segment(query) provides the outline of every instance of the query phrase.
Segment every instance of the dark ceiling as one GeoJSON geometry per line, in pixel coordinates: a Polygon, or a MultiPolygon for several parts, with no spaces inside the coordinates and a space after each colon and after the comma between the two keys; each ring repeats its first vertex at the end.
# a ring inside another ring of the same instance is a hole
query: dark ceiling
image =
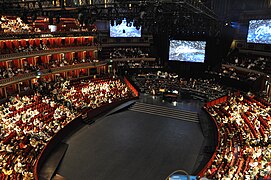
{"type": "Polygon", "coordinates": [[[104,0],[57,0],[49,1],[39,0],[25,1],[2,0],[0,3],[0,11],[1,15],[10,15],[33,19],[37,17],[46,17],[50,18],[59,17],[71,17],[79,19],[80,22],[87,24],[91,24],[98,20],[114,20],[124,18],[134,21],[139,25],[143,25],[152,29],[156,29],[158,27],[163,30],[168,29],[169,31],[177,29],[179,31],[186,29],[209,31],[217,29],[222,24],[226,21],[239,21],[243,18],[247,18],[255,14],[259,15],[259,13],[264,12],[269,16],[270,6],[270,0],[147,0],[143,1],[111,0],[107,0],[105,5],[104,0]]]}

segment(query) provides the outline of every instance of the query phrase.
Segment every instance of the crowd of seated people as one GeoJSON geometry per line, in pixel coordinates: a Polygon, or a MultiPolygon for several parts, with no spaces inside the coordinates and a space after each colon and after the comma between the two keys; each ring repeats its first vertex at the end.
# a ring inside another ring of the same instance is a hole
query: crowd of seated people
{"type": "Polygon", "coordinates": [[[47,44],[41,43],[39,46],[33,45],[34,46],[30,45],[27,47],[20,46],[14,50],[16,52],[14,53],[25,52],[30,52],[44,50],[48,50],[49,48],[45,45],[47,44]]]}
{"type": "Polygon", "coordinates": [[[69,61],[65,59],[55,60],[56,59],[52,59],[48,62],[50,63],[43,63],[40,59],[38,60],[37,61],[36,65],[30,63],[26,60],[23,61],[23,67],[21,68],[16,67],[13,62],[10,63],[8,68],[4,66],[0,67],[0,80],[7,78],[10,78],[33,72],[37,72],[41,70],[47,69],[52,71],[55,68],[71,65],[73,65],[83,63],[87,63],[87,62],[91,63],[93,62],[91,59],[87,58],[88,59],[82,58],[83,59],[74,58],[73,59],[69,61]]]}
{"type": "Polygon", "coordinates": [[[49,47],[43,42],[38,45],[38,46],[34,44],[32,45],[28,44],[25,46],[20,45],[17,47],[13,46],[12,48],[8,48],[6,45],[1,49],[0,54],[7,54],[16,53],[29,52],[45,50],[49,50],[49,47]]]}
{"type": "Polygon", "coordinates": [[[0,105],[0,142],[1,146],[0,153],[0,178],[3,179],[7,178],[14,179],[33,179],[33,168],[38,156],[47,143],[55,133],[56,133],[68,123],[75,118],[75,114],[71,112],[68,108],[62,105],[58,104],[53,100],[46,96],[41,96],[39,93],[31,96],[15,97],[11,97],[8,102],[0,105]]]}
{"type": "Polygon", "coordinates": [[[181,78],[180,80],[181,94],[186,93],[188,93],[193,97],[197,99],[207,100],[210,101],[218,98],[223,96],[227,94],[227,88],[219,84],[213,79],[200,79],[202,78],[196,79],[191,78],[189,79],[183,79],[181,78]]]}
{"type": "Polygon", "coordinates": [[[205,108],[216,122],[218,125],[219,140],[217,152],[211,166],[206,169],[204,176],[208,178],[217,179],[246,179],[246,180],[263,178],[266,179],[271,179],[271,105],[265,101],[255,97],[251,94],[243,96],[242,95],[229,97],[226,102],[218,104],[205,108]]]}
{"type": "MultiPolygon", "coordinates": [[[[23,22],[21,18],[19,17],[18,17],[15,19],[9,19],[5,16],[2,16],[0,20],[0,22],[1,28],[4,33],[14,33],[31,32],[33,29],[33,28],[27,24],[23,22]]],[[[36,29],[34,30],[38,31],[38,29],[36,29]]]]}
{"type": "MultiPolygon", "coordinates": [[[[19,42],[15,42],[17,43],[16,47],[13,43],[11,46],[9,46],[5,43],[7,42],[1,42],[3,43],[3,47],[0,50],[0,54],[10,54],[15,53],[30,52],[47,50],[59,48],[66,47],[86,46],[91,46],[93,42],[89,42],[87,41],[83,43],[75,42],[72,44],[65,44],[65,42],[60,43],[55,43],[51,44],[50,41],[47,41],[47,43],[39,39],[37,40],[34,41],[39,41],[37,45],[36,43],[30,44],[27,40],[25,45],[23,45],[19,42]]],[[[16,41],[15,39],[14,41],[16,41]]]]}
{"type": "Polygon", "coordinates": [[[238,55],[233,57],[228,60],[228,63],[231,64],[241,67],[245,68],[262,72],[269,74],[270,74],[271,70],[271,58],[269,57],[262,57],[258,55],[244,54],[240,54],[238,55]]]}
{"type": "Polygon", "coordinates": [[[159,95],[165,92],[172,92],[174,91],[184,97],[188,94],[196,99],[205,100],[212,100],[222,96],[226,95],[229,89],[216,83],[214,79],[200,79],[202,78],[196,79],[191,78],[189,79],[179,78],[177,74],[172,73],[162,72],[159,71],[155,74],[150,73],[148,74],[138,74],[135,76],[133,76],[133,80],[141,92],[154,95],[159,95]]]}
{"type": "Polygon", "coordinates": [[[125,99],[132,96],[131,92],[127,86],[118,79],[103,79],[105,80],[92,81],[94,80],[81,81],[81,83],[74,85],[70,87],[70,81],[65,81],[62,85],[61,83],[61,88],[55,88],[53,91],[55,98],[59,101],[65,104],[73,110],[79,111],[83,109],[88,108],[94,109],[99,107],[105,104],[108,104],[125,99]]]}
{"type": "Polygon", "coordinates": [[[236,68],[232,67],[230,67],[222,65],[221,69],[214,71],[207,71],[205,72],[211,75],[215,75],[219,77],[229,78],[230,79],[245,82],[254,82],[259,79],[261,75],[259,73],[246,71],[238,70],[236,68]]]}
{"type": "Polygon", "coordinates": [[[153,95],[160,95],[164,92],[171,91],[179,91],[180,87],[179,84],[179,80],[178,75],[174,74],[176,73],[172,73],[157,71],[159,72],[154,73],[142,74],[135,74],[137,75],[133,76],[133,80],[138,88],[139,88],[141,92],[153,95]]]}
{"type": "Polygon", "coordinates": [[[73,81],[71,82],[60,77],[53,81],[39,81],[34,95],[18,97],[20,96],[11,97],[6,103],[0,105],[0,179],[33,179],[33,169],[38,157],[43,149],[53,136],[68,123],[78,116],[80,115],[81,110],[85,108],[94,109],[104,105],[132,97],[132,94],[129,88],[117,78],[96,79],[81,81],[73,81]]]}
{"type": "Polygon", "coordinates": [[[125,68],[123,69],[132,68],[161,68],[161,66],[159,66],[155,60],[153,61],[144,60],[138,61],[133,60],[130,60],[126,61],[115,61],[116,65],[117,63],[118,68],[125,68]]]}
{"type": "Polygon", "coordinates": [[[14,65],[15,64],[11,62],[8,68],[4,66],[0,67],[0,81],[1,79],[10,78],[24,74],[25,74],[39,70],[39,67],[35,65],[30,64],[26,61],[24,61],[23,68],[18,68],[14,65]]]}
{"type": "Polygon", "coordinates": [[[143,50],[139,48],[133,47],[131,48],[114,48],[112,53],[110,53],[110,59],[123,58],[134,58],[147,57],[150,55],[146,52],[143,52],[143,50]]]}
{"type": "Polygon", "coordinates": [[[150,57],[150,51],[148,47],[119,47],[117,48],[103,48],[102,59],[115,59],[132,58],[146,58],[150,57]]]}
{"type": "Polygon", "coordinates": [[[49,63],[48,65],[47,65],[43,63],[43,66],[46,67],[48,66],[49,68],[64,67],[62,66],[73,65],[83,63],[87,63],[87,62],[91,63],[94,61],[88,58],[84,59],[86,58],[78,59],[80,58],[74,58],[71,60],[69,60],[69,61],[63,58],[59,60],[56,60],[52,59],[49,63]]]}

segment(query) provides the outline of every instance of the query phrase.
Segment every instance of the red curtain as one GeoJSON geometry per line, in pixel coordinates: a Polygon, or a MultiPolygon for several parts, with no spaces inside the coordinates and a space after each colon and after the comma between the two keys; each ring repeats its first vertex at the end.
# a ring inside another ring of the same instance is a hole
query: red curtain
{"type": "Polygon", "coordinates": [[[19,59],[14,59],[16,60],[12,60],[13,64],[18,68],[22,67],[20,66],[20,62],[19,59]]]}
{"type": "Polygon", "coordinates": [[[17,40],[13,40],[13,43],[16,48],[20,47],[19,46],[19,41],[17,40]]]}
{"type": "Polygon", "coordinates": [[[77,42],[78,46],[80,44],[81,46],[82,42],[82,38],[81,37],[77,37],[77,40],[78,44],[77,42]]]}
{"type": "Polygon", "coordinates": [[[79,70],[74,70],[74,74],[76,78],[79,74],[79,70]]]}
{"type": "Polygon", "coordinates": [[[32,47],[34,45],[35,41],[34,39],[29,39],[29,43],[32,47]]]}
{"type": "Polygon", "coordinates": [[[81,59],[85,58],[86,54],[86,52],[78,52],[78,58],[81,59]]]}
{"type": "Polygon", "coordinates": [[[70,40],[70,44],[73,45],[74,41],[74,37],[69,38],[70,40]]]}
{"type": "Polygon", "coordinates": [[[46,46],[47,44],[48,38],[43,38],[42,41],[46,46]]]}
{"type": "Polygon", "coordinates": [[[65,44],[66,46],[70,45],[70,39],[72,38],[66,37],[65,40],[65,44]]]}
{"type": "Polygon", "coordinates": [[[38,46],[40,45],[40,39],[35,39],[35,45],[38,46]]]}
{"type": "Polygon", "coordinates": [[[12,41],[10,40],[6,40],[8,41],[5,41],[7,48],[12,49],[12,41]]]}
{"type": "Polygon", "coordinates": [[[54,38],[49,38],[48,40],[50,44],[50,46],[53,46],[54,44],[54,38]]]}
{"type": "Polygon", "coordinates": [[[53,54],[52,57],[52,59],[59,60],[61,59],[61,54],[53,54]]]}
{"type": "Polygon", "coordinates": [[[82,59],[82,52],[77,52],[78,56],[78,59],[82,59]]]}
{"type": "Polygon", "coordinates": [[[4,45],[4,42],[2,41],[0,41],[0,49],[3,49],[4,45]]]}
{"type": "Polygon", "coordinates": [[[59,46],[61,46],[61,40],[63,39],[59,38],[55,38],[55,43],[59,46]]]}
{"type": "Polygon", "coordinates": [[[93,59],[93,53],[94,52],[90,51],[89,52],[90,59],[93,59]]]}
{"type": "Polygon", "coordinates": [[[46,64],[47,56],[41,56],[41,60],[44,64],[45,62],[46,64]]]}
{"type": "Polygon", "coordinates": [[[26,41],[27,40],[24,39],[20,40],[20,42],[21,46],[25,47],[26,45],[26,41]]]}
{"type": "Polygon", "coordinates": [[[72,60],[74,57],[74,53],[70,52],[71,53],[66,53],[66,59],[68,60],[72,60]]]}
{"type": "Polygon", "coordinates": [[[89,37],[89,43],[93,44],[93,37],[89,37]]]}
{"type": "Polygon", "coordinates": [[[0,62],[0,67],[5,67],[6,66],[6,62],[0,62]]]}
{"type": "Polygon", "coordinates": [[[28,58],[27,59],[28,63],[30,64],[34,64],[34,58],[32,57],[28,58]]]}
{"type": "Polygon", "coordinates": [[[85,69],[81,69],[82,73],[85,74],[86,74],[87,70],[85,69]]]}
{"type": "Polygon", "coordinates": [[[82,44],[85,44],[85,38],[83,36],[81,39],[82,44]]]}

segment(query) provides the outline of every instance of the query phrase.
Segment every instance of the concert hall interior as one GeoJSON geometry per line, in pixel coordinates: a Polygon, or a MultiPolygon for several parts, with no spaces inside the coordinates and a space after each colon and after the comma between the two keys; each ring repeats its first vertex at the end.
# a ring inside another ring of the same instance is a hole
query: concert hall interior
{"type": "Polygon", "coordinates": [[[220,179],[225,180],[254,179],[267,180],[271,178],[271,0],[130,0],[0,0],[0,157],[0,180],[29,180],[34,179],[70,180],[151,180],[220,179]]]}

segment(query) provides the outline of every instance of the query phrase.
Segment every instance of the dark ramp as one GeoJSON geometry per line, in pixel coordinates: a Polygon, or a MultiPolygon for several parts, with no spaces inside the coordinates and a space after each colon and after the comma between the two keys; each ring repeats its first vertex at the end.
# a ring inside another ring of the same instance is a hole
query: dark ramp
{"type": "Polygon", "coordinates": [[[53,177],[56,170],[64,155],[68,148],[68,144],[64,143],[60,143],[60,145],[54,149],[51,153],[49,157],[45,162],[42,167],[39,176],[40,180],[49,180],[53,177]]]}
{"type": "Polygon", "coordinates": [[[183,169],[192,175],[204,139],[200,127],[199,123],[190,122],[177,120],[170,118],[127,110],[122,112],[116,113],[106,117],[89,126],[84,127],[68,139],[66,143],[70,145],[57,172],[66,179],[72,179],[88,180],[90,179],[97,180],[164,180],[169,174],[178,169],[183,169]]]}

